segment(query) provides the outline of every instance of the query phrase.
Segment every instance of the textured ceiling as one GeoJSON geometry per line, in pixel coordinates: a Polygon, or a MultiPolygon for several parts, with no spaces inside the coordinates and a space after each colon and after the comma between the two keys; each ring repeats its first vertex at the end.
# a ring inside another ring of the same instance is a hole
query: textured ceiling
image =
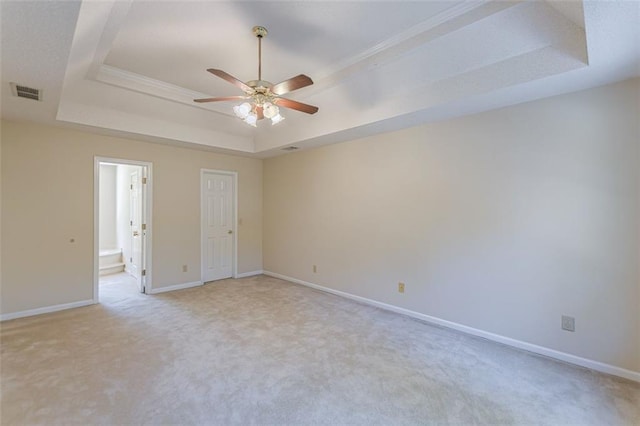
{"type": "Polygon", "coordinates": [[[640,75],[640,7],[638,2],[563,1],[323,2],[190,2],[108,1],[2,2],[2,114],[3,118],[75,126],[92,131],[260,157],[282,154],[281,148],[295,144],[302,149],[500,107],[613,82],[640,75]],[[206,72],[206,68],[220,68],[244,81],[257,78],[257,42],[250,29],[261,24],[270,30],[263,43],[263,78],[275,83],[301,73],[309,75],[316,83],[286,96],[321,108],[313,117],[290,109],[283,112],[287,120],[274,127],[263,121],[255,130],[232,116],[233,103],[195,104],[193,98],[241,94],[239,89],[206,72]],[[45,90],[42,103],[11,96],[10,81],[45,90]]]}

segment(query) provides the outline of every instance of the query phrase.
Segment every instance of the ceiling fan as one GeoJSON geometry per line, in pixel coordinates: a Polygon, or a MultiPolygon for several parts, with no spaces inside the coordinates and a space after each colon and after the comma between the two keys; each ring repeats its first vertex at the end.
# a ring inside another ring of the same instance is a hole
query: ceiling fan
{"type": "Polygon", "coordinates": [[[267,29],[261,26],[254,26],[253,33],[258,39],[258,79],[244,82],[219,69],[207,69],[207,71],[223,79],[244,91],[245,95],[197,99],[193,100],[199,103],[238,100],[250,100],[234,107],[234,112],[237,116],[248,124],[256,127],[257,121],[266,118],[271,119],[273,125],[285,119],[279,112],[279,106],[311,114],[318,112],[318,107],[280,97],[289,92],[314,84],[308,76],[301,74],[276,84],[271,83],[262,79],[261,70],[261,41],[267,34],[267,29]]]}

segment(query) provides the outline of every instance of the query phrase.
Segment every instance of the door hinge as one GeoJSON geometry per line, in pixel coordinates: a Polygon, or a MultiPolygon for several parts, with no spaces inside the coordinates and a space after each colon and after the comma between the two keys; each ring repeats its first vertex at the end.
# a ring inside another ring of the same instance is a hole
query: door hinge
{"type": "Polygon", "coordinates": [[[146,293],[146,286],[143,286],[142,289],[142,293],[146,293]]]}
{"type": "Polygon", "coordinates": [[[133,184],[130,184],[130,189],[133,190],[133,184]]]}
{"type": "Polygon", "coordinates": [[[146,269],[143,269],[141,274],[142,276],[146,276],[146,269]]]}
{"type": "Polygon", "coordinates": [[[142,180],[142,184],[147,184],[147,177],[143,177],[142,180]]]}
{"type": "Polygon", "coordinates": [[[133,221],[130,221],[130,226],[134,225],[133,224],[133,221]]]}
{"type": "Polygon", "coordinates": [[[147,228],[146,229],[146,224],[142,224],[141,227],[142,230],[146,230],[147,228]]]}
{"type": "Polygon", "coordinates": [[[132,261],[132,257],[130,257],[130,263],[132,263],[133,259],[132,261]]]}

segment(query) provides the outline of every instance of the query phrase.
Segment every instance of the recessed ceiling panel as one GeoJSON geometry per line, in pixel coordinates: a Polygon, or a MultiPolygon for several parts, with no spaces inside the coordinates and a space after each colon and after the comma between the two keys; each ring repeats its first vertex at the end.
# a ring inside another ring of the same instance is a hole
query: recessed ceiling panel
{"type": "Polygon", "coordinates": [[[263,78],[275,83],[301,73],[314,77],[317,73],[366,50],[453,6],[455,2],[134,2],[105,60],[108,65],[199,92],[223,95],[234,90],[205,72],[206,68],[220,68],[244,81],[257,79],[257,42],[251,31],[254,25],[266,26],[269,32],[263,43],[263,78]]]}
{"type": "Polygon", "coordinates": [[[638,76],[640,59],[637,1],[606,2],[574,0],[406,1],[300,1],[296,2],[87,0],[81,1],[1,1],[2,119],[29,120],[52,124],[77,123],[100,132],[112,131],[157,141],[259,156],[282,154],[280,147],[294,145],[303,149],[519,103],[638,76]],[[315,84],[293,92],[289,98],[321,108],[313,117],[293,110],[284,111],[286,120],[275,127],[263,121],[254,129],[234,117],[232,101],[198,105],[193,98],[239,95],[237,88],[205,71],[217,67],[244,81],[257,79],[257,42],[251,30],[254,25],[265,25],[270,31],[263,44],[263,78],[275,83],[303,73],[311,77],[315,84]],[[10,82],[45,90],[42,102],[11,96],[10,82]]]}

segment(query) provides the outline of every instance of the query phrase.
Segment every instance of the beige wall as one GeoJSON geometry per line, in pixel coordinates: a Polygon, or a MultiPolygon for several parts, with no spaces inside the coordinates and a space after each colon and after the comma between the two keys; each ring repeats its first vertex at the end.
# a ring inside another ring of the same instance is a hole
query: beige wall
{"type": "Polygon", "coordinates": [[[269,159],[264,165],[264,270],[274,272],[468,326],[640,372],[640,286],[638,274],[639,186],[639,119],[640,80],[620,84],[534,102],[482,114],[269,159]],[[564,314],[576,317],[576,333],[561,331],[560,318],[564,314]],[[406,282],[406,293],[397,293],[397,282],[406,282]]]}
{"type": "Polygon", "coordinates": [[[205,168],[237,171],[239,176],[238,209],[242,224],[238,229],[238,273],[262,270],[262,160],[246,158],[97,135],[53,127],[3,121],[1,133],[2,167],[2,301],[0,307],[2,314],[91,299],[93,287],[93,246],[94,156],[101,156],[153,162],[153,284],[156,288],[200,280],[200,169],[205,168]],[[187,274],[182,272],[183,263],[189,266],[187,274]]]}
{"type": "Polygon", "coordinates": [[[95,155],[153,162],[153,256],[155,288],[194,281],[200,279],[199,212],[199,175],[201,167],[239,172],[239,273],[261,270],[264,250],[264,269],[484,330],[640,372],[639,192],[640,80],[636,80],[454,120],[265,160],[263,176],[262,161],[23,123],[1,122],[1,299],[0,312],[5,314],[92,298],[93,214],[93,160],[95,155]],[[576,317],[576,333],[559,330],[562,313],[576,317]],[[406,294],[396,292],[398,280],[406,283],[406,294]],[[181,265],[189,264],[189,273],[181,272],[181,265]]]}

